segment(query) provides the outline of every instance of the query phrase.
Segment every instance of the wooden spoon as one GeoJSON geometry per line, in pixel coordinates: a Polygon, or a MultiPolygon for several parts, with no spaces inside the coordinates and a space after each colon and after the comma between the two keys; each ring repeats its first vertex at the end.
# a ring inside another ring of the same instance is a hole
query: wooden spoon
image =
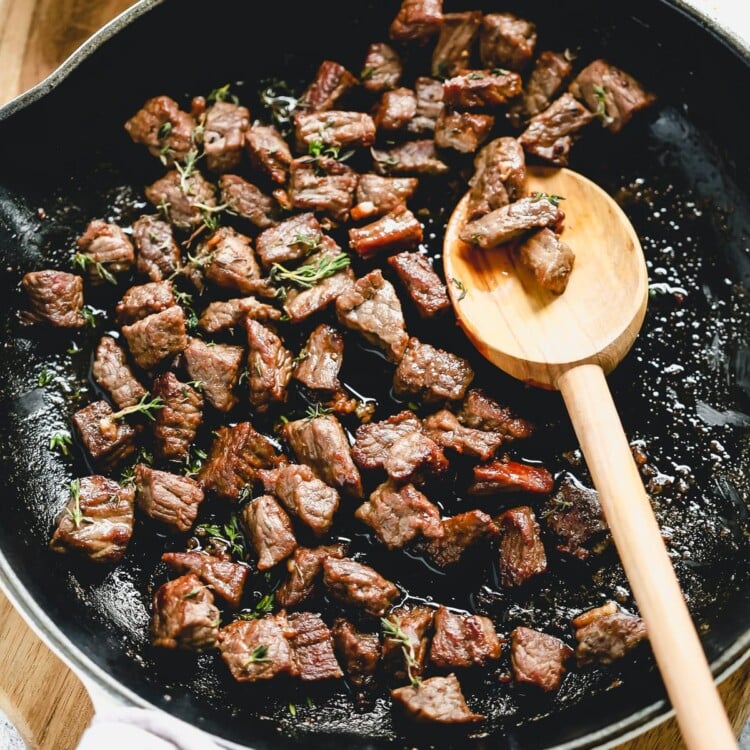
{"type": "Polygon", "coordinates": [[[644,320],[648,294],[648,277],[643,253],[636,233],[621,209],[604,191],[585,177],[566,169],[530,168],[527,181],[528,191],[564,196],[565,227],[562,238],[575,252],[575,263],[566,291],[559,297],[541,288],[507,249],[479,250],[459,240],[459,232],[466,221],[467,195],[459,202],[447,226],[444,248],[444,267],[457,320],[478,350],[503,371],[525,382],[561,392],[592,477],[621,560],[648,631],[650,642],[685,742],[690,750],[738,747],[677,580],[605,378],[630,349],[644,320]]]}

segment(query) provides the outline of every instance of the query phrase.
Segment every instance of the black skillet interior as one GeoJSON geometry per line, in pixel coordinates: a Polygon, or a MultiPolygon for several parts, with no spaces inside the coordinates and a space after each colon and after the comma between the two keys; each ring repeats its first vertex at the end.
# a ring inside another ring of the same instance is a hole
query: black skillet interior
{"type": "MultiPolygon", "coordinates": [[[[267,116],[256,98],[259,87],[283,79],[298,91],[326,56],[358,72],[367,43],[383,38],[398,2],[324,2],[291,4],[172,0],[139,18],[102,47],[47,96],[0,124],[0,239],[3,347],[0,353],[0,432],[3,502],[0,548],[24,585],[18,596],[34,598],[78,650],[139,697],[226,739],[258,748],[284,748],[310,743],[319,748],[366,748],[420,746],[535,749],[571,742],[585,748],[623,734],[666,710],[660,680],[647,650],[615,669],[569,674],[556,697],[545,699],[500,680],[507,663],[494,672],[462,677],[471,707],[488,714],[488,722],[470,739],[420,730],[418,737],[392,719],[384,693],[366,714],[355,714],[347,691],[335,686],[302,689],[292,685],[235,686],[216,657],[156,654],[146,643],[149,592],[167,576],[157,562],[166,540],[141,521],[124,563],[112,571],[92,571],[49,553],[46,544],[69,479],[88,470],[78,453],[69,461],[48,451],[49,434],[68,425],[69,415],[95,397],[87,355],[76,354],[74,344],[85,349],[93,334],[55,334],[19,329],[13,312],[20,302],[16,283],[25,271],[51,266],[69,268],[74,238],[94,216],[129,223],[144,207],[141,188],[159,175],[160,167],[127,139],[121,125],[148,96],[165,93],[183,101],[230,81],[255,115],[267,116]],[[55,377],[43,388],[37,382],[44,367],[55,377]]],[[[658,105],[616,137],[594,133],[574,148],[572,165],[616,195],[635,224],[648,259],[653,291],[643,335],[611,380],[627,431],[647,451],[650,489],[682,583],[715,670],[724,669],[747,648],[750,619],[750,585],[747,574],[750,378],[749,317],[750,155],[741,95],[750,81],[748,65],[709,32],[671,6],[646,0],[618,4],[586,0],[552,4],[528,0],[501,5],[538,22],[539,48],[570,49],[584,62],[604,55],[642,80],[661,97],[658,105]]],[[[413,556],[384,557],[360,529],[351,528],[352,545],[417,598],[426,597],[491,615],[502,634],[523,623],[570,638],[570,616],[609,597],[634,606],[612,550],[588,566],[551,556],[551,573],[511,598],[500,590],[481,559],[461,575],[438,575],[413,556]]],[[[515,454],[586,479],[557,395],[524,389],[474,358],[480,383],[540,423],[539,437],[515,454]]],[[[343,379],[388,408],[388,365],[362,349],[350,358],[343,379]]],[[[428,252],[439,256],[442,223],[453,205],[449,185],[423,189],[423,201],[433,208],[428,252]]],[[[416,334],[440,346],[472,355],[459,331],[418,328],[416,334]]],[[[466,507],[461,498],[445,496],[444,506],[450,514],[466,507]]],[[[258,577],[247,601],[250,606],[269,584],[258,577]]],[[[473,7],[498,11],[496,4],[476,3],[473,7]]],[[[445,10],[467,9],[451,1],[445,10]]]]}

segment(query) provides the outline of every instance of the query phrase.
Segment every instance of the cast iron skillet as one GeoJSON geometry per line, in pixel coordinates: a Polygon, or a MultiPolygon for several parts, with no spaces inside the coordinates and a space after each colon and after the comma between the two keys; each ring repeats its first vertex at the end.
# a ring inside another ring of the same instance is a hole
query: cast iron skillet
{"type": "MultiPolygon", "coordinates": [[[[167,576],[157,562],[165,540],[140,521],[125,562],[114,570],[94,571],[48,552],[47,542],[69,480],[88,471],[79,452],[68,462],[47,450],[49,434],[68,425],[69,414],[96,397],[87,360],[70,345],[90,346],[93,334],[70,335],[20,329],[15,318],[19,279],[25,271],[47,267],[69,268],[73,240],[94,216],[129,223],[143,209],[141,187],[154,179],[161,169],[125,136],[121,125],[149,96],[166,93],[180,99],[232,81],[254,113],[262,113],[256,90],[281,73],[293,87],[308,81],[322,58],[329,57],[358,72],[367,43],[384,37],[398,0],[357,4],[341,2],[248,4],[225,1],[170,0],[137,5],[114,36],[86,54],[71,73],[0,112],[0,233],[1,283],[0,424],[3,512],[0,540],[2,582],[24,614],[59,652],[102,687],[124,700],[160,707],[222,738],[228,745],[283,749],[304,745],[355,749],[423,746],[526,749],[592,747],[623,739],[669,713],[660,680],[646,648],[614,669],[570,674],[556,697],[545,699],[497,679],[505,669],[463,678],[470,704],[490,718],[471,738],[408,728],[392,721],[387,699],[380,697],[370,712],[357,716],[344,689],[279,685],[238,688],[214,656],[191,657],[157,654],[147,645],[148,593],[167,576]],[[37,380],[43,366],[56,374],[52,383],[41,389],[37,380]]],[[[577,50],[585,61],[604,55],[645,82],[661,97],[658,106],[616,138],[593,132],[574,149],[572,165],[618,196],[643,240],[654,288],[644,333],[611,381],[628,434],[645,446],[656,510],[669,541],[676,567],[717,678],[739,665],[750,649],[750,582],[747,571],[750,378],[749,317],[750,158],[741,93],[750,83],[748,61],[695,18],[671,4],[640,0],[626,4],[579,0],[554,4],[527,1],[501,5],[538,22],[541,48],[577,50]]],[[[511,600],[478,565],[460,578],[441,576],[407,555],[381,560],[366,535],[352,533],[352,544],[417,597],[437,592],[440,601],[490,614],[503,634],[522,623],[570,638],[569,619],[574,613],[613,597],[632,609],[633,602],[612,550],[587,567],[550,554],[552,573],[511,600]]],[[[557,395],[527,390],[478,362],[478,379],[541,423],[540,437],[516,454],[587,479],[557,395]]],[[[352,357],[343,375],[387,405],[383,362],[364,350],[352,357]]],[[[434,185],[428,250],[439,255],[443,220],[452,207],[449,187],[434,185]]],[[[458,331],[422,329],[409,320],[418,336],[463,354],[472,352],[458,331]]],[[[494,3],[446,3],[446,10],[499,9],[494,3]]],[[[462,498],[447,498],[447,511],[460,512],[462,498]]],[[[261,594],[261,581],[248,600],[261,594]]]]}

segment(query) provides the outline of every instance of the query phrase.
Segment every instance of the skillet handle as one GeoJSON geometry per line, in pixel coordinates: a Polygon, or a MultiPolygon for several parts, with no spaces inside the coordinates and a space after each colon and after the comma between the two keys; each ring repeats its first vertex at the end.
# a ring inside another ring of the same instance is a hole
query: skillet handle
{"type": "Polygon", "coordinates": [[[722,750],[738,746],[720,698],[698,636],[692,621],[613,401],[602,369],[598,365],[584,364],[572,368],[560,376],[557,385],[562,394],[590,472],[622,563],[645,623],[651,646],[688,750],[722,750]]]}

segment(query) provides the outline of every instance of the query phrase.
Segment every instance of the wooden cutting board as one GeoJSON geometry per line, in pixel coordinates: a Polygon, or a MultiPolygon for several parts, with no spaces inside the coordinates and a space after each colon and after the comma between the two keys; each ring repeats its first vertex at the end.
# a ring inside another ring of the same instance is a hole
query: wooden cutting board
{"type": "MultiPolygon", "coordinates": [[[[31,750],[72,750],[91,717],[93,709],[85,689],[74,675],[30,630],[5,597],[0,594],[0,705],[16,725],[31,750]]],[[[0,0],[0,105],[37,83],[56,67],[86,38],[119,13],[133,4],[133,0],[0,0]]],[[[750,659],[721,685],[722,697],[738,734],[750,713],[750,659]]],[[[675,722],[671,719],[637,739],[620,746],[617,750],[676,750],[683,747],[675,722]]]]}

